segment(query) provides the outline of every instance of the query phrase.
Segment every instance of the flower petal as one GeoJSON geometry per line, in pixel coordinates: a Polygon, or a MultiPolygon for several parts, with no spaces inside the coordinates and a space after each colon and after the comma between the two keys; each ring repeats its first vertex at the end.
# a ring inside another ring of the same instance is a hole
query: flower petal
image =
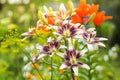
{"type": "Polygon", "coordinates": [[[59,49],[66,49],[67,47],[63,45],[60,45],[59,49]]]}
{"type": "Polygon", "coordinates": [[[77,76],[78,76],[78,66],[73,66],[72,69],[74,71],[74,75],[77,76]]]}
{"type": "Polygon", "coordinates": [[[64,62],[60,67],[60,69],[62,69],[66,68],[71,65],[69,62],[64,62]]]}
{"type": "Polygon", "coordinates": [[[86,64],[82,64],[81,67],[84,68],[88,69],[89,71],[90,67],[86,64]]]}
{"type": "Polygon", "coordinates": [[[99,42],[98,45],[104,47],[106,47],[103,43],[99,42]]]}
{"type": "Polygon", "coordinates": [[[77,59],[81,57],[82,56],[81,53],[78,53],[76,56],[77,59]]]}
{"type": "Polygon", "coordinates": [[[100,41],[109,40],[107,38],[95,38],[96,41],[100,41]]]}

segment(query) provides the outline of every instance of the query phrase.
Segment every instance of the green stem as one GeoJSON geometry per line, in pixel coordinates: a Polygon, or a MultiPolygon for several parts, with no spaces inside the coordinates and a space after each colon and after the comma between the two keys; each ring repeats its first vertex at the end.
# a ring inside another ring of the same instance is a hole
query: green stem
{"type": "MultiPolygon", "coordinates": [[[[36,70],[40,76],[42,80],[44,80],[43,76],[41,74],[37,68],[35,67],[36,70]]],[[[31,63],[35,66],[33,62],[31,63]]]]}
{"type": "Polygon", "coordinates": [[[88,72],[88,76],[89,80],[91,80],[92,77],[91,72],[91,62],[89,50],[88,48],[88,65],[90,68],[88,72]]]}
{"type": "Polygon", "coordinates": [[[91,80],[91,76],[92,78],[91,73],[91,66],[90,57],[88,57],[89,62],[89,66],[90,68],[88,74],[89,80],[91,80]]]}
{"type": "Polygon", "coordinates": [[[71,67],[71,73],[72,71],[71,76],[72,74],[72,79],[75,80],[74,73],[71,67]]]}
{"type": "MultiPolygon", "coordinates": [[[[48,62],[44,60],[42,61],[46,64],[51,65],[51,63],[48,63],[48,62]]],[[[52,64],[52,67],[53,66],[60,67],[58,65],[52,64]]]]}
{"type": "MultiPolygon", "coordinates": [[[[64,37],[65,46],[68,48],[68,42],[64,37]]],[[[67,54],[67,50],[66,48],[66,52],[67,54]]]]}
{"type": "Polygon", "coordinates": [[[51,80],[53,80],[53,69],[52,64],[53,64],[52,60],[52,56],[51,58],[51,80]]]}

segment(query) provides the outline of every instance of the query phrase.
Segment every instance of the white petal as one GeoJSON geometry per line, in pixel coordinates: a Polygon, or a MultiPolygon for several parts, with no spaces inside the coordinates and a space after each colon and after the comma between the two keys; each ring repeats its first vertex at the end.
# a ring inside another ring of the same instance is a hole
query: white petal
{"type": "Polygon", "coordinates": [[[47,42],[52,42],[52,37],[49,37],[47,42]]]}
{"type": "Polygon", "coordinates": [[[37,49],[41,50],[42,48],[42,46],[38,44],[36,44],[36,49],[37,49]]]}
{"type": "Polygon", "coordinates": [[[66,9],[63,3],[61,3],[60,6],[59,11],[60,9],[60,13],[61,11],[64,15],[66,13],[66,9]]]}
{"type": "Polygon", "coordinates": [[[80,23],[78,23],[74,25],[75,28],[79,28],[77,27],[80,26],[80,23]]]}
{"type": "Polygon", "coordinates": [[[24,66],[22,70],[25,71],[29,71],[33,68],[31,68],[32,62],[30,62],[24,66]]]}
{"type": "Polygon", "coordinates": [[[90,32],[95,30],[95,28],[90,28],[86,30],[89,31],[90,31],[90,32]]]}
{"type": "Polygon", "coordinates": [[[87,44],[88,48],[90,51],[97,50],[98,50],[98,44],[100,43],[95,43],[97,44],[87,44]]]}
{"type": "Polygon", "coordinates": [[[93,44],[87,44],[88,48],[90,51],[95,50],[93,48],[93,44]]]}
{"type": "Polygon", "coordinates": [[[107,47],[102,43],[100,42],[96,44],[100,45],[98,46],[107,47]]]}
{"type": "Polygon", "coordinates": [[[77,76],[78,76],[78,66],[75,66],[73,67],[72,68],[74,72],[74,75],[77,76]]]}
{"type": "Polygon", "coordinates": [[[87,52],[89,51],[86,49],[84,49],[80,51],[81,53],[81,55],[83,55],[87,52]]]}
{"type": "Polygon", "coordinates": [[[82,64],[81,67],[88,69],[90,69],[90,67],[86,64],[82,64]]]}
{"type": "Polygon", "coordinates": [[[60,69],[64,69],[64,68],[68,67],[64,62],[60,67],[60,69]]]}
{"type": "Polygon", "coordinates": [[[50,25],[49,29],[50,28],[57,30],[58,30],[58,26],[56,26],[50,25]]]}
{"type": "Polygon", "coordinates": [[[55,53],[56,52],[51,52],[53,53],[50,55],[48,56],[52,57],[55,53]]]}
{"type": "Polygon", "coordinates": [[[25,36],[30,34],[27,32],[23,33],[20,35],[25,36]]]}
{"type": "Polygon", "coordinates": [[[63,58],[64,58],[65,53],[57,53],[57,55],[63,58]]]}
{"type": "Polygon", "coordinates": [[[53,34],[61,36],[59,33],[55,32],[53,32],[53,34]]]}
{"type": "Polygon", "coordinates": [[[44,56],[48,56],[45,54],[40,54],[37,59],[38,60],[44,57],[44,56]]]}
{"type": "Polygon", "coordinates": [[[62,36],[59,36],[57,39],[57,41],[60,41],[62,38],[62,36]]]}
{"type": "Polygon", "coordinates": [[[109,40],[106,38],[97,38],[101,41],[106,40],[109,40]]]}
{"type": "Polygon", "coordinates": [[[43,10],[44,9],[46,13],[49,13],[49,11],[46,6],[43,6],[43,10]]]}
{"type": "Polygon", "coordinates": [[[58,48],[61,49],[66,49],[67,47],[63,45],[62,45],[58,48]]]}

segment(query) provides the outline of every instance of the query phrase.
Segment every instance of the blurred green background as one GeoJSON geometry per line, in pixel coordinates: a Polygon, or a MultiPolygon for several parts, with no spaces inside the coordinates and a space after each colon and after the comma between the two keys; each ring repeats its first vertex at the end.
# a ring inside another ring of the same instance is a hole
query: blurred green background
{"type": "MultiPolygon", "coordinates": [[[[35,41],[31,42],[29,41],[21,42],[21,40],[23,37],[21,35],[22,33],[27,31],[28,27],[31,26],[35,27],[36,26],[37,18],[37,14],[38,10],[41,10],[43,5],[49,6],[56,10],[58,9],[61,2],[65,4],[67,8],[67,4],[68,0],[0,0],[0,80],[27,80],[23,78],[22,71],[22,66],[23,66],[27,63],[23,61],[23,56],[25,56],[25,53],[29,53],[30,52],[25,50],[26,46],[31,45],[35,43],[35,41]]],[[[119,0],[87,0],[87,3],[93,4],[91,3],[99,4],[100,6],[100,11],[103,10],[105,10],[107,15],[112,15],[113,17],[113,19],[108,21],[105,21],[101,26],[97,28],[97,32],[98,36],[102,36],[107,38],[110,40],[106,43],[107,47],[102,51],[104,54],[107,54],[103,57],[107,56],[108,58],[107,63],[109,67],[110,68],[106,68],[105,73],[106,74],[107,74],[109,78],[103,80],[120,80],[120,33],[120,4],[119,0]]],[[[79,0],[72,0],[74,4],[75,7],[77,7],[79,3],[79,0]]]]}

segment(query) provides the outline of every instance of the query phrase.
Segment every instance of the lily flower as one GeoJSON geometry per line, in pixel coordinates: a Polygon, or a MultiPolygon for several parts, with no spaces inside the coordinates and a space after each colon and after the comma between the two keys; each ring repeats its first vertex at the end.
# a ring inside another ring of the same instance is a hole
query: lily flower
{"type": "Polygon", "coordinates": [[[48,24],[53,25],[55,24],[55,12],[51,9],[53,8],[49,8],[49,9],[45,6],[43,7],[45,11],[44,15],[46,19],[48,24]]]}
{"type": "Polygon", "coordinates": [[[26,36],[23,40],[27,38],[29,38],[36,35],[36,29],[34,28],[29,27],[28,32],[26,32],[21,34],[22,36],[26,36]]]}
{"type": "Polygon", "coordinates": [[[72,16],[72,22],[75,23],[79,23],[86,24],[88,21],[90,17],[93,13],[96,13],[96,16],[95,16],[93,21],[96,26],[98,26],[104,21],[108,19],[112,19],[112,16],[105,16],[105,11],[98,12],[99,6],[100,5],[91,4],[93,5],[86,4],[86,0],[81,0],[80,3],[79,7],[74,11],[77,13],[72,16]]]}
{"type": "Polygon", "coordinates": [[[70,21],[66,20],[62,23],[62,25],[58,27],[55,27],[55,28],[57,32],[54,32],[54,34],[59,35],[59,36],[67,38],[72,37],[76,35],[80,32],[80,29],[77,27],[81,26],[80,23],[74,24],[73,25],[70,21]]]}
{"type": "Polygon", "coordinates": [[[105,11],[100,11],[102,12],[98,12],[95,17],[93,21],[96,26],[98,26],[103,22],[108,19],[112,19],[112,16],[105,16],[105,11]]]}
{"type": "Polygon", "coordinates": [[[59,39],[58,39],[54,41],[53,42],[51,36],[48,40],[48,45],[46,46],[42,46],[42,47],[40,51],[42,53],[44,53],[48,55],[53,56],[56,51],[61,48],[59,43],[59,39]]]}
{"type": "Polygon", "coordinates": [[[99,8],[99,5],[97,5],[91,4],[93,5],[86,4],[86,0],[81,0],[78,8],[75,10],[76,14],[72,16],[72,22],[75,23],[80,23],[84,24],[86,22],[85,18],[86,20],[86,16],[87,18],[88,16],[87,21],[89,18],[92,14],[97,12],[99,8]]]}
{"type": "Polygon", "coordinates": [[[56,12],[56,16],[57,20],[62,21],[68,18],[69,17],[69,13],[67,12],[65,7],[63,3],[61,3],[60,6],[59,11],[56,12]]]}
{"type": "Polygon", "coordinates": [[[82,56],[80,52],[77,53],[75,49],[69,49],[68,51],[67,49],[67,54],[65,55],[59,55],[62,57],[66,60],[60,67],[60,69],[63,69],[68,67],[72,68],[73,71],[75,76],[78,76],[78,66],[82,66],[81,67],[89,69],[89,66],[85,64],[83,64],[83,63],[78,61],[81,56],[82,56]]]}
{"type": "Polygon", "coordinates": [[[93,30],[96,28],[91,28],[87,30],[82,33],[83,38],[88,46],[89,48],[89,45],[93,44],[92,45],[94,44],[105,47],[105,45],[100,41],[104,41],[109,39],[103,38],[97,38],[96,35],[96,31],[93,30]]]}

